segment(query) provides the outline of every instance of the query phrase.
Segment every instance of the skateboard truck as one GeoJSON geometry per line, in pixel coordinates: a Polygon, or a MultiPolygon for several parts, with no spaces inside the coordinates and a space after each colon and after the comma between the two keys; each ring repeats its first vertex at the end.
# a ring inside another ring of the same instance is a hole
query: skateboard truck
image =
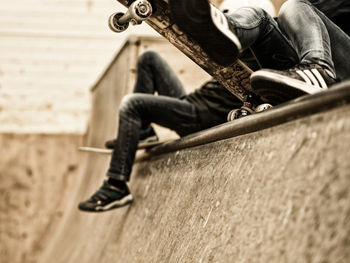
{"type": "Polygon", "coordinates": [[[266,110],[272,108],[272,105],[268,103],[264,103],[260,104],[257,103],[256,98],[250,94],[249,95],[245,95],[244,98],[242,107],[238,109],[234,109],[229,112],[227,117],[227,121],[230,121],[253,114],[265,111],[266,110]],[[257,105],[256,107],[253,105],[257,105]]]}
{"type": "Polygon", "coordinates": [[[148,19],[152,14],[153,10],[152,11],[152,6],[149,1],[145,0],[135,0],[129,7],[126,13],[118,12],[114,13],[110,16],[108,21],[109,25],[109,28],[113,31],[117,33],[120,33],[124,31],[128,28],[129,24],[130,23],[134,25],[137,25],[148,19]]]}

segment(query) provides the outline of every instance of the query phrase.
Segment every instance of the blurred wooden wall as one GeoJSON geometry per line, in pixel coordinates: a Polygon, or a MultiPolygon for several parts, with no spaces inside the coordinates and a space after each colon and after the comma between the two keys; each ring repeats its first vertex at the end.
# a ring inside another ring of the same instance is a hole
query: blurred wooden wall
{"type": "Polygon", "coordinates": [[[117,34],[110,31],[107,24],[108,16],[114,12],[126,10],[116,0],[16,0],[6,1],[2,0],[0,4],[0,131],[12,132],[17,130],[29,132],[41,131],[68,132],[84,130],[90,102],[89,97],[89,90],[95,81],[129,34],[153,32],[147,25],[130,28],[127,33],[117,34]]]}

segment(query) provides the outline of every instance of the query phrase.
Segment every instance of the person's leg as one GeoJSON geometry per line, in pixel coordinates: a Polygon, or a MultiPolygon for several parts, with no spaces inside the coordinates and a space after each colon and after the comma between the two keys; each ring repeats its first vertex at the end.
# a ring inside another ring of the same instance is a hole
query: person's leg
{"type": "Polygon", "coordinates": [[[332,58],[334,64],[337,80],[341,81],[347,79],[349,79],[350,75],[350,63],[345,58],[350,57],[350,37],[342,30],[335,24],[331,21],[321,12],[317,9],[314,10],[319,16],[322,20],[327,29],[329,35],[330,41],[331,50],[332,58]]]}
{"type": "Polygon", "coordinates": [[[89,200],[79,203],[79,209],[85,211],[103,211],[122,206],[131,202],[131,196],[126,183],[129,180],[134,159],[137,148],[137,144],[141,128],[143,122],[153,122],[176,131],[181,136],[197,131],[201,129],[200,120],[196,109],[194,105],[185,99],[181,99],[164,96],[155,96],[148,94],[137,93],[128,95],[124,97],[120,111],[119,126],[119,132],[116,145],[111,158],[110,165],[107,174],[108,180],[89,200]],[[109,185],[112,185],[113,190],[108,189],[109,185]]]}
{"type": "Polygon", "coordinates": [[[350,25],[349,21],[350,11],[350,1],[346,0],[309,0],[313,5],[332,21],[339,27],[348,35],[350,35],[350,25]]]}
{"type": "Polygon", "coordinates": [[[291,40],[295,47],[300,57],[300,63],[287,71],[269,70],[260,70],[252,74],[251,79],[251,84],[254,91],[273,103],[277,104],[297,97],[306,94],[312,94],[323,90],[334,84],[336,75],[338,76],[338,81],[349,76],[350,66],[344,58],[349,56],[350,44],[349,37],[340,29],[334,24],[321,12],[307,1],[303,0],[288,0],[282,7],[278,19],[281,28],[291,40]]]}
{"type": "Polygon", "coordinates": [[[152,122],[176,131],[180,136],[199,130],[199,122],[194,105],[185,100],[163,96],[156,96],[144,94],[132,94],[124,97],[120,111],[119,134],[114,152],[112,156],[108,172],[108,176],[119,180],[128,181],[135,153],[137,149],[137,143],[140,129],[143,122],[152,122]]]}
{"type": "Polygon", "coordinates": [[[301,64],[308,64],[315,63],[327,69],[332,77],[336,77],[340,81],[350,77],[350,64],[345,58],[350,57],[350,37],[335,24],[322,12],[308,1],[302,0],[289,0],[282,6],[279,17],[279,22],[286,35],[291,39],[301,59],[301,64]]]}
{"type": "Polygon", "coordinates": [[[331,76],[335,77],[335,71],[332,56],[330,38],[326,27],[322,20],[317,13],[315,9],[308,1],[298,0],[289,0],[283,4],[278,15],[278,22],[282,30],[289,38],[292,42],[299,56],[301,64],[311,64],[315,63],[325,68],[331,76]]]}
{"type": "Polygon", "coordinates": [[[243,49],[249,49],[255,57],[261,68],[285,69],[293,66],[298,63],[298,56],[290,42],[283,34],[279,28],[278,24],[264,9],[256,7],[243,7],[228,15],[227,17],[230,29],[236,34],[242,45],[243,49]]]}
{"type": "MultiPolygon", "coordinates": [[[[133,93],[153,94],[158,93],[158,95],[169,96],[169,97],[180,98],[184,97],[186,94],[182,84],[175,73],[161,56],[157,53],[153,51],[148,51],[139,56],[137,64],[137,77],[133,93]]],[[[157,141],[158,137],[149,122],[143,121],[139,136],[141,144],[157,141]]],[[[105,146],[110,149],[114,149],[117,139],[116,139],[106,141],[105,146]]]]}
{"type": "MultiPolygon", "coordinates": [[[[134,89],[134,93],[142,93],[153,94],[157,92],[158,95],[167,96],[175,98],[180,98],[185,97],[186,93],[181,82],[175,73],[170,67],[166,61],[157,53],[153,51],[147,51],[140,56],[138,60],[137,69],[137,78],[136,83],[134,89]]],[[[142,124],[142,128],[140,131],[140,144],[153,142],[158,141],[158,137],[149,122],[145,121],[142,124]]]]}
{"type": "Polygon", "coordinates": [[[134,87],[134,93],[138,93],[153,94],[156,92],[160,95],[173,97],[178,98],[184,97],[186,94],[182,84],[175,73],[170,67],[164,59],[157,53],[153,51],[147,51],[141,55],[138,59],[137,68],[137,78],[136,83],[134,87]]]}
{"type": "Polygon", "coordinates": [[[292,46],[279,30],[277,24],[271,16],[261,8],[250,7],[248,8],[242,8],[226,16],[217,9],[209,5],[208,0],[171,0],[169,4],[171,12],[176,24],[186,33],[199,43],[199,44],[214,61],[223,66],[228,66],[235,62],[241,50],[251,49],[261,66],[266,67],[281,67],[286,68],[297,63],[297,56],[292,46]]]}

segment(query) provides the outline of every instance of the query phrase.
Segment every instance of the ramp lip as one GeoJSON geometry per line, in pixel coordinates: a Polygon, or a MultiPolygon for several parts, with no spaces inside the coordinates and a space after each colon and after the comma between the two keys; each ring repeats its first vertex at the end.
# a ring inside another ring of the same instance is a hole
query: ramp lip
{"type": "Polygon", "coordinates": [[[267,111],[252,115],[233,121],[216,126],[209,129],[198,132],[173,141],[167,142],[150,149],[138,158],[138,160],[149,157],[176,151],[183,149],[202,145],[254,132],[265,129],[313,114],[325,111],[344,105],[349,104],[350,100],[350,81],[344,81],[325,91],[310,95],[306,95],[285,103],[279,105],[267,111]]]}

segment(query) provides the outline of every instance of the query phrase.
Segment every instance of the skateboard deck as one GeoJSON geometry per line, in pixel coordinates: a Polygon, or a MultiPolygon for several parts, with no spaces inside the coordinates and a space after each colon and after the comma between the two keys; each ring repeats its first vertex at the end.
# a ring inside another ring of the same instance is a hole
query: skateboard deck
{"type": "Polygon", "coordinates": [[[138,0],[130,5],[130,1],[126,0],[119,0],[117,1],[129,8],[125,15],[122,13],[116,13],[112,14],[109,20],[109,25],[112,30],[116,32],[121,32],[127,29],[129,20],[134,24],[138,24],[144,21],[197,64],[218,81],[226,88],[242,101],[245,101],[248,95],[252,93],[249,77],[253,71],[241,61],[239,60],[227,67],[219,65],[209,58],[207,55],[198,44],[178,28],[170,19],[170,12],[168,9],[168,0],[138,0]],[[120,18],[122,21],[121,26],[114,22],[119,21],[120,18]],[[137,10],[136,11],[137,5],[142,7],[137,10]],[[149,13],[145,10],[150,7],[149,13]],[[140,5],[145,4],[145,6],[140,5]]]}
{"type": "MultiPolygon", "coordinates": [[[[94,147],[87,147],[83,146],[85,147],[79,147],[78,149],[79,151],[95,153],[104,154],[108,154],[106,155],[112,154],[113,150],[111,149],[102,148],[94,147]]],[[[141,143],[138,146],[138,150],[144,149],[147,150],[151,148],[162,144],[166,142],[167,141],[155,141],[157,142],[141,143]]]]}

